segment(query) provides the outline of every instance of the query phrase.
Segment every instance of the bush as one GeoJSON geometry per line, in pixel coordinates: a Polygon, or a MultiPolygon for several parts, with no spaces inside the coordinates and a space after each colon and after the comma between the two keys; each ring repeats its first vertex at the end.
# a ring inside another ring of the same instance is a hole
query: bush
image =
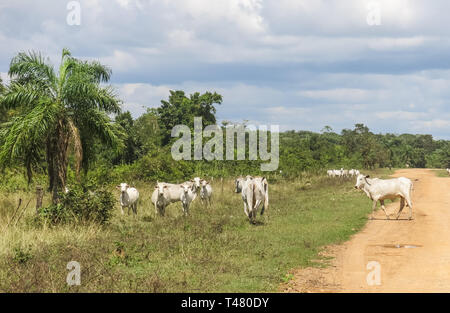
{"type": "Polygon", "coordinates": [[[81,187],[76,187],[71,189],[68,193],[62,193],[58,204],[39,209],[37,215],[39,220],[44,220],[54,224],[77,222],[93,222],[103,224],[109,220],[111,216],[115,201],[112,193],[104,190],[100,190],[95,192],[88,191],[81,187]]]}

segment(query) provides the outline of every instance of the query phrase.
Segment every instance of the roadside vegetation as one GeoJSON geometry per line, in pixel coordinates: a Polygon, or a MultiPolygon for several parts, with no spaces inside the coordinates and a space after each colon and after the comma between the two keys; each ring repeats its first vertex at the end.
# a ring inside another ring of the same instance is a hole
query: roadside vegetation
{"type": "MultiPolygon", "coordinates": [[[[11,218],[19,197],[34,200],[34,194],[29,192],[1,193],[0,214],[2,235],[0,241],[0,291],[7,292],[240,292],[276,291],[280,283],[289,279],[288,273],[290,269],[301,266],[322,266],[311,261],[319,259],[318,253],[324,245],[343,242],[365,225],[371,205],[365,195],[353,189],[354,179],[343,180],[305,174],[293,180],[280,180],[270,185],[270,206],[266,216],[258,216],[258,226],[249,225],[244,213],[240,195],[234,193],[232,180],[225,180],[223,184],[218,180],[213,181],[214,195],[212,208],[202,207],[199,201],[194,201],[189,218],[183,217],[180,203],[169,206],[165,218],[156,216],[150,201],[153,185],[141,182],[136,185],[141,191],[137,217],[122,215],[117,202],[108,224],[78,222],[54,226],[50,223],[35,223],[35,209],[29,206],[24,215],[18,222],[7,225],[11,218]],[[82,270],[81,286],[67,286],[66,279],[68,272],[65,265],[72,260],[79,262],[82,270]]],[[[51,197],[48,193],[45,201],[51,204],[51,197]]],[[[382,174],[370,172],[373,176],[382,174]]]]}
{"type": "Polygon", "coordinates": [[[449,173],[445,170],[447,169],[437,169],[436,171],[435,169],[436,176],[441,177],[450,177],[449,173]]]}

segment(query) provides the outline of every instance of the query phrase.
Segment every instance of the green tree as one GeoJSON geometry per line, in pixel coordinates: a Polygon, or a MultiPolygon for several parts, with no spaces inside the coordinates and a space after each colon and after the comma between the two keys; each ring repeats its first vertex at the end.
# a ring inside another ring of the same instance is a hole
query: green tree
{"type": "Polygon", "coordinates": [[[156,109],[156,113],[158,116],[160,127],[163,128],[163,145],[166,145],[171,139],[171,131],[174,126],[179,125],[186,125],[193,129],[194,117],[202,117],[203,124],[204,126],[216,124],[216,109],[214,105],[222,103],[222,96],[216,93],[207,92],[203,94],[197,92],[187,97],[184,91],[172,91],[171,89],[168,101],[162,100],[161,102],[161,106],[156,109]]]}
{"type": "Polygon", "coordinates": [[[63,49],[58,73],[45,57],[36,52],[19,53],[11,61],[9,72],[11,81],[1,101],[0,106],[5,109],[17,109],[17,113],[10,119],[10,127],[3,133],[4,143],[0,149],[0,165],[10,164],[30,153],[36,148],[44,151],[53,203],[58,203],[58,194],[66,185],[68,158],[70,147],[75,152],[76,168],[78,174],[85,153],[83,143],[88,138],[97,137],[106,144],[116,147],[121,143],[107,113],[120,113],[120,102],[111,86],[100,85],[109,81],[111,74],[111,70],[98,62],[81,61],[73,57],[68,50],[63,49]]]}
{"type": "Polygon", "coordinates": [[[124,143],[125,147],[120,152],[113,162],[115,164],[121,163],[125,163],[129,164],[138,159],[140,152],[141,148],[137,138],[134,126],[134,121],[129,111],[127,111],[117,115],[115,119],[115,123],[120,127],[124,135],[124,143]]]}

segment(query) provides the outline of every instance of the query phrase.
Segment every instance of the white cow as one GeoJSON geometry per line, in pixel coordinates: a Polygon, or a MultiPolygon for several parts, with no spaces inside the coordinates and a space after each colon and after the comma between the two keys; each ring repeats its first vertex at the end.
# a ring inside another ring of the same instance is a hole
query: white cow
{"type": "Polygon", "coordinates": [[[165,208],[170,204],[176,202],[181,201],[181,195],[183,190],[179,184],[162,183],[158,182],[152,195],[152,202],[155,206],[155,210],[156,214],[160,213],[163,217],[165,213],[165,208]]]}
{"type": "Polygon", "coordinates": [[[122,183],[119,185],[115,187],[121,191],[120,200],[121,210],[122,216],[124,213],[124,207],[128,207],[128,215],[130,212],[130,208],[132,208],[134,214],[137,214],[137,204],[139,197],[139,193],[137,189],[133,187],[131,187],[126,183],[122,183]]]}
{"type": "Polygon", "coordinates": [[[196,197],[196,188],[194,184],[191,184],[187,182],[180,185],[181,190],[180,201],[182,202],[184,215],[188,215],[189,213],[189,208],[191,203],[196,197]]]}
{"type": "Polygon", "coordinates": [[[333,170],[334,172],[334,176],[337,177],[341,177],[342,175],[342,174],[341,170],[333,170]]]}
{"type": "Polygon", "coordinates": [[[448,167],[446,170],[449,175],[450,175],[450,169],[448,167]]]}
{"type": "Polygon", "coordinates": [[[386,199],[394,199],[398,197],[400,198],[400,207],[396,217],[398,219],[405,205],[405,200],[409,208],[409,219],[412,220],[412,195],[413,185],[410,179],[403,177],[385,180],[376,178],[370,180],[369,175],[365,176],[360,174],[357,178],[355,188],[363,190],[366,194],[373,202],[372,215],[376,208],[377,201],[380,201],[381,206],[388,220],[389,217],[385,210],[384,201],[386,199]]]}
{"type": "Polygon", "coordinates": [[[341,169],[341,176],[344,177],[344,178],[349,176],[349,171],[342,168],[341,169]]]}
{"type": "Polygon", "coordinates": [[[190,182],[194,183],[194,184],[197,189],[198,190],[199,190],[201,186],[201,181],[203,180],[199,177],[196,177],[192,179],[191,178],[190,182]]]}
{"type": "Polygon", "coordinates": [[[244,204],[244,212],[248,217],[250,222],[254,224],[255,223],[256,215],[258,209],[261,204],[263,204],[263,207],[261,211],[261,216],[264,212],[266,208],[267,210],[269,204],[268,191],[268,183],[265,177],[258,177],[246,176],[246,178],[239,177],[235,181],[235,193],[241,193],[244,204]]]}
{"type": "Polygon", "coordinates": [[[201,182],[200,195],[201,202],[211,206],[211,199],[213,190],[211,185],[206,180],[202,180],[201,182]]]}

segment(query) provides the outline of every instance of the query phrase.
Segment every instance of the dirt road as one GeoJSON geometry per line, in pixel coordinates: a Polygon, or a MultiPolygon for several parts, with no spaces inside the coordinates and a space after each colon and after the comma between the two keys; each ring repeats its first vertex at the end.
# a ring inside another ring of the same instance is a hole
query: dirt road
{"type": "Polygon", "coordinates": [[[412,179],[414,184],[413,201],[413,220],[408,222],[408,208],[404,209],[399,220],[395,220],[394,212],[398,210],[399,202],[391,203],[386,211],[391,214],[391,220],[387,220],[382,210],[378,209],[374,215],[375,219],[368,222],[365,228],[344,244],[327,248],[325,254],[332,256],[331,266],[324,268],[310,268],[295,270],[293,280],[288,284],[281,287],[284,292],[450,292],[450,178],[437,178],[432,170],[424,169],[404,169],[396,172],[395,177],[403,176],[412,179]],[[367,264],[372,261],[379,263],[381,281],[379,285],[369,285],[366,280],[369,273],[376,271],[376,267],[366,268],[367,264]]]}

